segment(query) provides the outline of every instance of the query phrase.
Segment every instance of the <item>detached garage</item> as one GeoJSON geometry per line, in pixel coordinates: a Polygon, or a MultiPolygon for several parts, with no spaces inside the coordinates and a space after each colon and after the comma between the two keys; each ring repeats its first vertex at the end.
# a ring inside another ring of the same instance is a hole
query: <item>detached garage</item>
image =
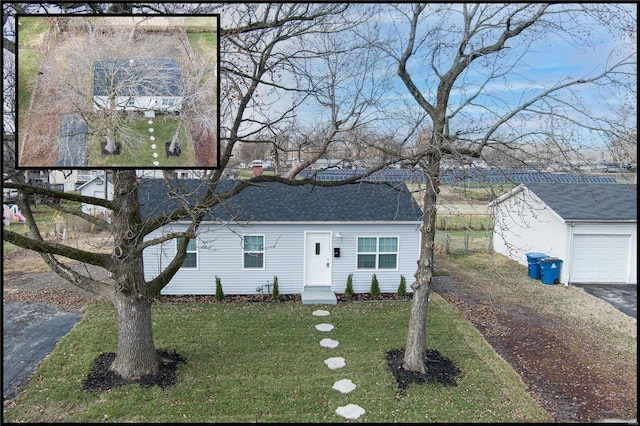
{"type": "Polygon", "coordinates": [[[616,184],[531,183],[520,185],[488,204],[494,209],[494,250],[527,266],[527,253],[543,253],[562,260],[560,283],[596,283],[637,284],[637,185],[616,184]]]}

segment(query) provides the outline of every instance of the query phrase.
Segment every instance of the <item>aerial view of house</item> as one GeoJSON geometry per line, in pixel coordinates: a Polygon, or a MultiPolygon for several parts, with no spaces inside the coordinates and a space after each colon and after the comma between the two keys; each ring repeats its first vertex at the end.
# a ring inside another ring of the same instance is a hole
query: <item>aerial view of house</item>
{"type": "Polygon", "coordinates": [[[17,162],[18,167],[53,168],[108,168],[131,167],[140,169],[171,168],[216,168],[218,164],[217,34],[219,25],[217,16],[63,16],[48,20],[43,15],[19,16],[17,68],[19,76],[17,162]]]}

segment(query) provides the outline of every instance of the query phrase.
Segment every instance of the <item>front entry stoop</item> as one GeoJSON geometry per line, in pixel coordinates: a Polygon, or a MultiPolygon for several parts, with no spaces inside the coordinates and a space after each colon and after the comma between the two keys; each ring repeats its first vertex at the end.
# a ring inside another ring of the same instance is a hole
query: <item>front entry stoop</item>
{"type": "Polygon", "coordinates": [[[330,287],[326,286],[306,286],[301,294],[302,304],[326,304],[337,305],[337,299],[330,287]]]}

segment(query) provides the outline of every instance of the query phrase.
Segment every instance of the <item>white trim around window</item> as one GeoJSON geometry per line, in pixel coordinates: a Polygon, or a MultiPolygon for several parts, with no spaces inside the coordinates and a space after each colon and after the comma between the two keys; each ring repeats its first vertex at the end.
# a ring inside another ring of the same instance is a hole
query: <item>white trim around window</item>
{"type": "Polygon", "coordinates": [[[356,252],[356,270],[385,271],[389,271],[398,270],[399,256],[399,236],[360,236],[355,240],[357,241],[356,252]]]}
{"type": "Polygon", "coordinates": [[[242,237],[242,270],[265,270],[265,234],[249,234],[242,237]]]}

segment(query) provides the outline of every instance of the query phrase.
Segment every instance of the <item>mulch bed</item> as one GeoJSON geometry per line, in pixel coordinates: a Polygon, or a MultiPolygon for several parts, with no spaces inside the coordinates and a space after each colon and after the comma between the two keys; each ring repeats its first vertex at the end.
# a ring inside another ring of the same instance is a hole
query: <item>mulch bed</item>
{"type": "MultiPolygon", "coordinates": [[[[274,300],[271,294],[255,294],[253,295],[225,295],[221,300],[217,301],[214,295],[200,295],[178,296],[163,295],[158,298],[158,303],[255,303],[274,303],[301,302],[301,294],[293,294],[279,295],[278,300],[274,300]]],[[[339,293],[335,295],[338,302],[382,301],[387,300],[404,301],[411,300],[412,294],[410,293],[405,296],[399,296],[395,293],[383,293],[378,296],[373,296],[369,293],[363,293],[355,294],[351,297],[347,297],[345,293],[339,293]]]]}
{"type": "Polygon", "coordinates": [[[427,349],[426,373],[407,371],[402,367],[404,359],[404,349],[394,349],[386,352],[385,357],[398,386],[402,391],[406,391],[411,383],[419,384],[428,383],[439,383],[446,387],[457,386],[456,378],[460,373],[460,369],[449,359],[441,355],[437,350],[427,349]]]}
{"type": "Polygon", "coordinates": [[[109,368],[111,366],[116,357],[116,353],[103,353],[95,360],[92,368],[87,377],[83,382],[82,390],[88,391],[105,392],[111,389],[131,384],[139,384],[144,387],[159,386],[163,388],[177,384],[177,368],[179,363],[186,363],[186,359],[172,350],[164,351],[158,350],[157,352],[161,360],[159,371],[157,375],[148,375],[133,381],[127,381],[109,368]]]}

